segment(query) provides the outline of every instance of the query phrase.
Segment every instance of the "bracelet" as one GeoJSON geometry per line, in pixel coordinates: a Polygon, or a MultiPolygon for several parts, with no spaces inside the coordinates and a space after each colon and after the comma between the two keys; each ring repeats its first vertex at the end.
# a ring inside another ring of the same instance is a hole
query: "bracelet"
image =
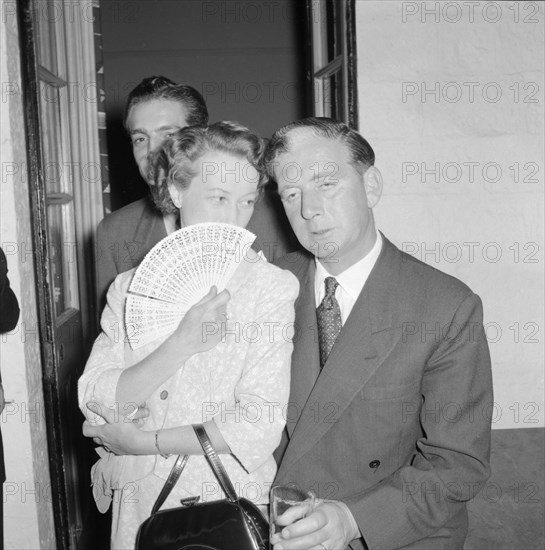
{"type": "Polygon", "coordinates": [[[161,450],[159,446],[158,439],[159,434],[161,430],[162,429],[160,429],[155,432],[155,446],[160,456],[165,459],[169,458],[171,456],[168,454],[164,454],[161,450]]]}

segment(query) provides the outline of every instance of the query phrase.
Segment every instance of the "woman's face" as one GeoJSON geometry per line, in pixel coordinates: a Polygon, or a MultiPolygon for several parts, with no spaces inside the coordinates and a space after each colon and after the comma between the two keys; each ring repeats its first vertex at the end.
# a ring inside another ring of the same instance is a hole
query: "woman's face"
{"type": "Polygon", "coordinates": [[[236,156],[226,152],[213,151],[206,153],[196,161],[197,174],[186,189],[181,190],[171,185],[169,189],[174,203],[180,210],[181,227],[197,223],[212,222],[228,223],[245,228],[250,220],[258,194],[257,189],[259,175],[256,169],[243,157],[236,156]]]}

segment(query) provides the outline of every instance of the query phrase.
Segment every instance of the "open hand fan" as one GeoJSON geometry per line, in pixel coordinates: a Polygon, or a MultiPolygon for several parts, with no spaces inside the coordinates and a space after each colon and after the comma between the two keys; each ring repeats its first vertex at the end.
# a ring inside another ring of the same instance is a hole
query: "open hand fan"
{"type": "Polygon", "coordinates": [[[169,235],[158,243],[145,257],[136,270],[129,287],[125,313],[125,324],[128,341],[134,350],[160,337],[171,334],[177,326],[189,308],[209,292],[214,284],[221,292],[243,259],[248,248],[257,237],[243,228],[229,224],[217,223],[202,223],[185,227],[169,235]]]}

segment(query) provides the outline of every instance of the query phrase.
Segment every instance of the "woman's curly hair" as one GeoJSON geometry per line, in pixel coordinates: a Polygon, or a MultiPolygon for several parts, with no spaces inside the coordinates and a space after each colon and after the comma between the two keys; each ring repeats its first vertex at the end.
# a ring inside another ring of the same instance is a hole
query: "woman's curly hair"
{"type": "Polygon", "coordinates": [[[244,126],[236,122],[223,121],[206,126],[192,126],[181,129],[167,139],[159,150],[150,155],[149,171],[150,179],[155,184],[151,186],[152,196],[157,207],[163,213],[177,213],[178,209],[171,200],[169,186],[171,183],[181,189],[187,188],[198,172],[196,161],[206,153],[218,151],[227,153],[244,158],[257,170],[259,176],[257,190],[260,196],[267,179],[262,160],[264,149],[264,141],[244,126]]]}

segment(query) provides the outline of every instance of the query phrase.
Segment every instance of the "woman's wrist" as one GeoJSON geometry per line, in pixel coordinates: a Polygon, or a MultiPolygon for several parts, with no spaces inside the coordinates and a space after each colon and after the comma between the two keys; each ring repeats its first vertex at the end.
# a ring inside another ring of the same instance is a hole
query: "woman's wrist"
{"type": "Polygon", "coordinates": [[[160,435],[163,429],[159,429],[155,431],[154,438],[154,442],[157,453],[158,454],[164,459],[165,459],[169,458],[170,454],[166,454],[162,449],[159,440],[160,435]]]}
{"type": "Polygon", "coordinates": [[[181,334],[176,331],[169,337],[166,343],[168,345],[170,353],[173,353],[176,358],[176,364],[179,366],[183,365],[190,357],[196,353],[195,351],[191,351],[191,347],[187,343],[185,338],[183,334],[181,334]]]}
{"type": "Polygon", "coordinates": [[[136,447],[134,454],[145,455],[156,455],[157,453],[154,442],[155,438],[155,431],[138,430],[137,443],[136,447]]]}

